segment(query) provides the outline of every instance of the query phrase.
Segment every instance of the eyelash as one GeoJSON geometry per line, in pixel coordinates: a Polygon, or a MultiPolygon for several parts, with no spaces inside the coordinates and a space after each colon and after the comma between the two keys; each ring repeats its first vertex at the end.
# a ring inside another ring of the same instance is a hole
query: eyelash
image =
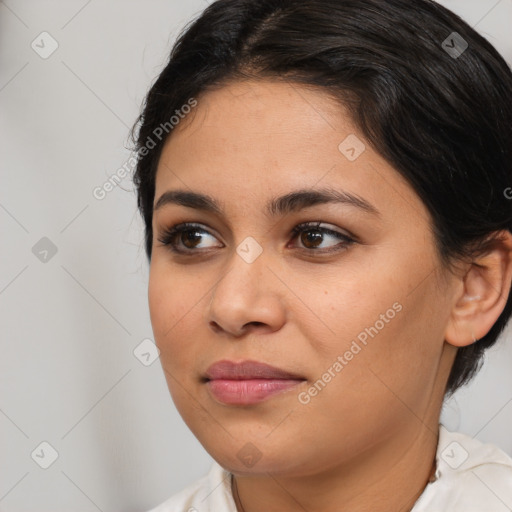
{"type": "MultiPolygon", "coordinates": [[[[312,253],[319,253],[323,254],[337,252],[345,249],[357,241],[353,238],[336,231],[326,228],[319,227],[323,223],[318,222],[307,222],[299,224],[292,229],[293,239],[303,232],[310,231],[318,231],[322,233],[334,236],[343,242],[342,247],[335,246],[334,248],[324,249],[298,248],[312,253]]],[[[174,240],[176,236],[186,232],[195,230],[212,235],[199,225],[192,223],[182,223],[171,227],[162,232],[158,240],[162,244],[168,247],[172,252],[180,254],[193,256],[202,250],[200,249],[188,249],[186,250],[178,249],[174,240]]]]}

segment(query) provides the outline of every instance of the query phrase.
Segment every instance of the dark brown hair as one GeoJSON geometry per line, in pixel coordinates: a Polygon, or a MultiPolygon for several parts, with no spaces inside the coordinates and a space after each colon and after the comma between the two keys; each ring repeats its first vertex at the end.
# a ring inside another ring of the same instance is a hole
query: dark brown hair
{"type": "MultiPolygon", "coordinates": [[[[486,251],[490,239],[501,230],[512,230],[512,203],[505,193],[512,185],[512,74],[508,65],[492,45],[455,14],[431,0],[219,0],[214,2],[182,32],[171,51],[169,61],[148,92],[142,111],[131,132],[139,156],[134,178],[138,194],[138,205],[145,223],[145,248],[150,259],[153,236],[152,221],[156,171],[163,145],[172,132],[169,119],[193,98],[233,80],[250,78],[280,79],[321,88],[337,97],[349,110],[353,119],[371,146],[405,178],[427,207],[432,217],[437,249],[442,263],[448,265],[465,258],[471,260],[486,251]]],[[[512,303],[509,296],[504,310],[489,332],[475,344],[459,349],[447,385],[449,394],[468,381],[478,369],[485,349],[493,345],[505,326],[512,312],[512,303]]]]}

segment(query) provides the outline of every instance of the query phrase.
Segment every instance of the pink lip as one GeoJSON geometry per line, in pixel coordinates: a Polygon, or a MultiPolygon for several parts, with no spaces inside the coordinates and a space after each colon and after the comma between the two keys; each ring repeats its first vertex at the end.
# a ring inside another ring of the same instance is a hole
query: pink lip
{"type": "Polygon", "coordinates": [[[234,405],[249,405],[263,401],[278,393],[288,390],[306,380],[301,376],[266,364],[253,361],[246,361],[239,363],[223,360],[210,366],[205,374],[205,378],[208,388],[215,398],[224,403],[234,405]]]}

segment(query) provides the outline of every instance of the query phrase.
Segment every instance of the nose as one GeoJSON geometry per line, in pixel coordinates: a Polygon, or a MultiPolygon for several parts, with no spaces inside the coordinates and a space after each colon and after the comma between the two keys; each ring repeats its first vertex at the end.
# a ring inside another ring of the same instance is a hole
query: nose
{"type": "Polygon", "coordinates": [[[217,333],[223,333],[235,337],[240,337],[249,332],[269,333],[280,329],[285,321],[286,300],[284,296],[285,288],[282,282],[276,275],[276,271],[271,270],[272,263],[266,257],[265,251],[255,260],[248,264],[237,252],[233,251],[229,266],[212,290],[212,294],[207,313],[210,328],[217,333]]]}

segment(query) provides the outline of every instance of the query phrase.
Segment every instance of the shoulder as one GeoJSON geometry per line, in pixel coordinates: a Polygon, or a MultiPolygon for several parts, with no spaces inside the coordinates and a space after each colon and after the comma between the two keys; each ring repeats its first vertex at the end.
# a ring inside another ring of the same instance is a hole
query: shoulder
{"type": "Polygon", "coordinates": [[[480,512],[484,510],[493,510],[493,512],[508,511],[512,508],[512,458],[499,448],[492,444],[481,442],[467,435],[456,432],[450,432],[441,425],[439,433],[439,439],[436,457],[436,480],[428,484],[411,512],[440,512],[446,510],[453,512],[480,512]]]}
{"type": "Polygon", "coordinates": [[[179,492],[148,512],[236,512],[231,491],[231,474],[222,468],[218,463],[214,462],[208,474],[184,488],[179,492]]]}

